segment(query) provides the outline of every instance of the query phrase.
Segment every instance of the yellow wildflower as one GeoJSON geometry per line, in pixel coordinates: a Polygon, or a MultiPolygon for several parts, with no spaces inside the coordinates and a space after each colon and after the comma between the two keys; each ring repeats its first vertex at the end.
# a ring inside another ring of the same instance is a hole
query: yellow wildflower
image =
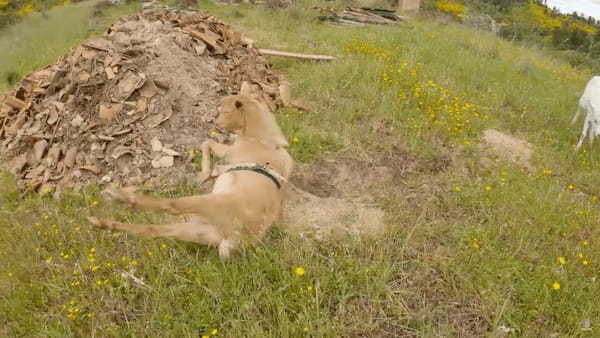
{"type": "Polygon", "coordinates": [[[213,329],[211,332],[212,335],[216,335],[218,332],[218,330],[217,329],[213,329]]]}
{"type": "Polygon", "coordinates": [[[492,186],[488,186],[490,185],[486,186],[483,188],[487,191],[491,191],[493,189],[492,186]]]}
{"type": "Polygon", "coordinates": [[[456,192],[460,192],[462,190],[460,186],[455,186],[454,189],[456,192]]]}
{"type": "Polygon", "coordinates": [[[294,273],[298,276],[303,276],[305,274],[305,270],[301,267],[297,267],[294,269],[294,273]]]}
{"type": "Polygon", "coordinates": [[[559,290],[561,287],[560,283],[556,282],[555,281],[552,285],[552,289],[557,290],[559,290]]]}
{"type": "Polygon", "coordinates": [[[558,256],[558,261],[560,265],[561,263],[561,265],[565,264],[566,260],[564,257],[560,256],[559,258],[558,256]]]}
{"type": "Polygon", "coordinates": [[[589,263],[589,261],[585,260],[583,260],[582,263],[584,265],[588,265],[589,263]]]}

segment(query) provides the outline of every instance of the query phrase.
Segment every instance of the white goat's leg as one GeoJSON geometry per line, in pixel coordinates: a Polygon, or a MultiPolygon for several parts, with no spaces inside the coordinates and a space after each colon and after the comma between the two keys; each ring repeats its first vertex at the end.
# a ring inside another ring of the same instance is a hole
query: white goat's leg
{"type": "Polygon", "coordinates": [[[575,148],[575,152],[577,152],[579,150],[583,143],[584,139],[588,133],[590,122],[587,117],[586,117],[581,135],[577,144],[575,148]]]}
{"type": "Polygon", "coordinates": [[[571,122],[569,123],[572,125],[577,121],[579,117],[581,112],[581,108],[578,106],[577,110],[571,122]]]}
{"type": "Polygon", "coordinates": [[[591,120],[589,123],[589,129],[588,134],[590,147],[589,156],[590,163],[593,163],[592,151],[591,151],[595,137],[598,135],[598,124],[596,120],[591,120]]]}

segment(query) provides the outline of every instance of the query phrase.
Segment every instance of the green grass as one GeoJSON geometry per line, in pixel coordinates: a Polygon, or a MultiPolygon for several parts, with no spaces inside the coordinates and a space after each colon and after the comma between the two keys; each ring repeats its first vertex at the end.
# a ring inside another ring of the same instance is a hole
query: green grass
{"type": "Polygon", "coordinates": [[[127,5],[110,8],[99,16],[94,16],[94,6],[99,2],[94,0],[81,2],[76,4],[57,8],[41,13],[34,13],[29,15],[21,21],[0,31],[0,49],[2,53],[2,58],[0,64],[0,92],[8,90],[23,76],[33,70],[43,67],[52,62],[62,55],[66,54],[69,50],[93,35],[102,32],[115,18],[133,10],[139,6],[135,4],[127,5]]]}
{"type": "MultiPolygon", "coordinates": [[[[402,150],[418,163],[415,170],[369,193],[386,212],[389,230],[382,238],[312,241],[274,228],[265,243],[232,262],[221,263],[215,250],[170,240],[150,239],[91,229],[85,220],[88,215],[121,219],[131,222],[158,222],[162,217],[148,213],[139,214],[103,201],[94,187],[58,200],[37,196],[20,196],[11,177],[4,175],[0,200],[0,319],[2,336],[192,336],[216,334],[229,337],[364,336],[446,336],[461,337],[490,335],[501,325],[516,329],[516,336],[595,337],[600,325],[598,269],[600,263],[598,187],[600,183],[598,152],[571,154],[580,128],[567,125],[591,71],[572,67],[553,52],[516,46],[487,33],[475,32],[457,24],[445,24],[418,18],[401,27],[339,27],[320,24],[306,2],[290,9],[272,10],[252,6],[219,7],[203,1],[199,6],[256,39],[259,47],[335,55],[339,58],[330,64],[271,58],[275,68],[284,72],[291,81],[294,96],[315,108],[309,112],[285,110],[277,114],[283,129],[292,141],[291,152],[299,162],[314,162],[338,156],[376,157],[402,150]],[[532,172],[501,161],[488,168],[481,164],[480,135],[485,128],[495,128],[522,138],[535,146],[532,172]],[[443,156],[452,159],[445,171],[434,168],[443,156]],[[581,331],[584,319],[590,319],[594,332],[581,331]],[[124,271],[144,280],[148,287],[135,283],[124,271]],[[300,266],[307,272],[299,277],[293,271],[300,266]]],[[[160,192],[169,196],[192,192],[191,186],[176,192],[160,192]]],[[[404,163],[389,162],[391,168],[401,167],[404,163]]],[[[39,49],[30,44],[30,55],[39,49]]]]}

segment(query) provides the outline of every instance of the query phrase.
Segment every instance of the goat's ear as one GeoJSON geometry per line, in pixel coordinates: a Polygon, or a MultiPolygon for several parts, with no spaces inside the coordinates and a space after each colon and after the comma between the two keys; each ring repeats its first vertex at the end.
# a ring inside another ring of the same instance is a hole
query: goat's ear
{"type": "Polygon", "coordinates": [[[243,105],[243,104],[240,100],[236,100],[235,103],[235,107],[238,109],[242,107],[243,105]]]}

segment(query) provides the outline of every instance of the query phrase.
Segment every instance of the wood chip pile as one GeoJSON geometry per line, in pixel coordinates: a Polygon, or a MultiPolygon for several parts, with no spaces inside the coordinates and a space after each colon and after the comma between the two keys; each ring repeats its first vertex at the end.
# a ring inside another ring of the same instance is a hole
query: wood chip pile
{"type": "Polygon", "coordinates": [[[121,19],[101,37],[86,42],[50,66],[26,76],[12,92],[0,97],[0,155],[3,161],[18,178],[24,189],[59,192],[66,188],[76,190],[89,183],[132,185],[146,184],[171,185],[196,176],[188,154],[207,138],[212,129],[211,121],[216,115],[216,107],[223,96],[237,93],[243,81],[251,82],[273,109],[282,104],[279,85],[286,82],[268,66],[266,61],[252,45],[252,41],[212,17],[198,13],[188,15],[166,10],[151,10],[121,19]]]}

